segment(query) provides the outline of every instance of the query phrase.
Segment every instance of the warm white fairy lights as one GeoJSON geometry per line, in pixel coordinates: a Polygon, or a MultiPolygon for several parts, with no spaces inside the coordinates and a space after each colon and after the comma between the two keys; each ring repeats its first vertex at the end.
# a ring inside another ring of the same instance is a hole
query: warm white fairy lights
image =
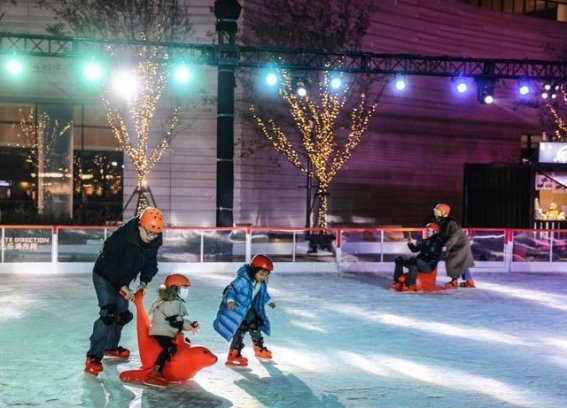
{"type": "Polygon", "coordinates": [[[567,141],[567,126],[566,122],[567,118],[567,91],[564,84],[558,85],[558,93],[556,98],[552,101],[546,100],[546,105],[552,115],[555,124],[557,128],[554,132],[554,137],[552,137],[552,140],[557,141],[567,141]]]}
{"type": "Polygon", "coordinates": [[[33,170],[32,177],[37,177],[37,181],[38,213],[43,214],[44,209],[43,190],[43,179],[46,177],[59,177],[61,178],[70,177],[68,165],[63,166],[64,172],[55,172],[51,171],[49,164],[53,157],[55,146],[59,137],[63,136],[72,127],[72,121],[60,128],[58,120],[52,120],[47,112],[43,112],[38,115],[34,108],[30,110],[26,117],[20,108],[21,121],[20,119],[20,128],[23,139],[20,146],[28,150],[26,161],[31,164],[33,170]]]}
{"type": "Polygon", "coordinates": [[[103,93],[102,98],[108,121],[115,137],[132,162],[137,172],[137,185],[136,190],[139,195],[137,212],[143,210],[148,204],[148,198],[144,196],[147,191],[145,183],[146,177],[150,171],[159,161],[168,148],[178,121],[179,107],[174,108],[169,123],[169,128],[160,138],[156,147],[152,151],[148,146],[151,125],[155,110],[167,82],[168,62],[154,62],[159,50],[154,46],[140,47],[139,57],[143,58],[137,65],[135,70],[140,82],[140,88],[126,102],[128,115],[117,107],[112,105],[108,89],[103,93]]]}
{"type": "Polygon", "coordinates": [[[37,169],[39,157],[42,156],[48,161],[55,145],[57,138],[69,130],[72,124],[71,121],[60,129],[58,120],[52,121],[49,115],[45,111],[36,116],[36,111],[31,108],[26,117],[20,108],[21,121],[20,119],[20,129],[23,136],[21,147],[25,148],[29,150],[27,162],[31,162],[37,169]]]}
{"type": "Polygon", "coordinates": [[[318,85],[319,91],[318,97],[309,95],[299,96],[293,90],[293,79],[288,72],[283,72],[279,94],[289,107],[291,115],[299,132],[299,137],[292,140],[272,118],[266,120],[258,116],[253,105],[250,109],[255,121],[262,133],[271,143],[275,150],[288,159],[291,163],[302,171],[311,175],[318,183],[317,195],[319,200],[317,227],[324,228],[328,226],[327,220],[329,185],[338,172],[350,157],[353,151],[359,144],[371,118],[374,114],[375,104],[368,104],[365,93],[361,94],[355,108],[350,113],[351,122],[350,130],[343,143],[339,143],[336,127],[339,116],[345,106],[349,89],[345,87],[341,90],[330,90],[329,84],[330,76],[329,72],[323,72],[318,85]],[[302,159],[301,148],[312,164],[311,169],[302,159]]]}

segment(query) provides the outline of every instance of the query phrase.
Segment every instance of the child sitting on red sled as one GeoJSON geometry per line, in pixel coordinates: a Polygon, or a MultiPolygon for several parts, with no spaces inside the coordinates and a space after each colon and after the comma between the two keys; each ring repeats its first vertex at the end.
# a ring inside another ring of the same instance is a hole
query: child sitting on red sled
{"type": "Polygon", "coordinates": [[[194,335],[200,330],[200,326],[198,322],[189,320],[185,303],[191,283],[189,279],[185,276],[180,274],[171,274],[166,277],[164,284],[160,285],[158,292],[158,296],[151,305],[149,312],[151,315],[151,325],[149,333],[155,338],[161,347],[162,351],[157,358],[153,369],[143,383],[152,386],[163,387],[169,383],[162,373],[166,362],[176,353],[177,349],[174,340],[178,332],[185,331],[191,331],[194,335]]]}

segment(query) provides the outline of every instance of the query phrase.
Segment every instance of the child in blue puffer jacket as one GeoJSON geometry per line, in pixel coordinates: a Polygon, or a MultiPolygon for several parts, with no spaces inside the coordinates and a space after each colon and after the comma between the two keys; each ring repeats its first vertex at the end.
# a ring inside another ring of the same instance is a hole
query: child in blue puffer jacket
{"type": "MultiPolygon", "coordinates": [[[[267,289],[267,280],[273,268],[273,261],[265,255],[258,254],[253,257],[250,263],[242,266],[237,272],[237,277],[225,288],[216,318],[213,324],[215,330],[229,342],[232,338],[229,354],[225,365],[232,366],[247,366],[249,360],[241,355],[241,351],[244,346],[243,339],[246,333],[250,332],[256,357],[264,359],[272,359],[272,352],[264,346],[264,341],[262,334],[270,335],[270,324],[265,308],[270,299],[267,289]]],[[[273,308],[274,304],[270,302],[269,306],[273,308]]]]}

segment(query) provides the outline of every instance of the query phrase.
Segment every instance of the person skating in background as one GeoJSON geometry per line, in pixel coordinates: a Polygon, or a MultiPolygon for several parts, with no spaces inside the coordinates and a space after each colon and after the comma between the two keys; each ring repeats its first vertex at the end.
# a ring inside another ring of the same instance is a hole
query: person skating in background
{"type": "Polygon", "coordinates": [[[185,302],[191,283],[187,277],[181,274],[171,274],[166,277],[164,282],[158,289],[158,295],[151,305],[149,312],[151,316],[151,326],[149,332],[156,340],[162,349],[156,360],[154,367],[144,382],[144,384],[156,386],[166,386],[168,382],[162,373],[166,362],[170,360],[177,351],[175,343],[175,338],[177,334],[183,331],[189,331],[195,334],[200,330],[200,325],[198,321],[194,321],[189,319],[185,302]]]}
{"type": "Polygon", "coordinates": [[[128,349],[119,346],[123,326],[133,320],[133,315],[128,308],[128,302],[134,299],[134,292],[129,285],[139,276],[139,284],[136,291],[141,290],[145,292],[148,284],[158,271],[157,260],[157,252],[162,243],[162,233],[164,226],[164,215],[158,208],[148,207],[139,215],[131,219],[115,231],[105,240],[103,248],[96,261],[93,270],[92,278],[98,301],[99,311],[99,318],[95,321],[85,364],[85,372],[96,376],[103,370],[102,361],[103,356],[126,358],[131,354],[128,349]]]}
{"type": "Polygon", "coordinates": [[[448,288],[453,288],[462,287],[475,288],[476,284],[469,269],[474,266],[474,262],[469,237],[460,226],[456,219],[450,216],[450,206],[443,203],[439,203],[434,207],[433,214],[441,228],[440,234],[445,240],[444,245],[447,251],[445,262],[447,274],[452,280],[444,285],[448,288]],[[461,275],[463,282],[459,285],[458,279],[461,275]]]}
{"type": "Polygon", "coordinates": [[[419,253],[415,256],[400,256],[395,259],[395,269],[393,278],[393,282],[390,287],[391,290],[404,291],[417,291],[416,282],[417,276],[417,272],[431,272],[436,268],[442,252],[445,239],[439,234],[440,226],[435,223],[428,223],[426,226],[426,232],[427,238],[416,242],[415,245],[408,234],[408,246],[412,253],[419,253]],[[406,282],[399,282],[399,278],[403,275],[403,270],[404,266],[408,269],[408,273],[406,282]]]}
{"type": "MultiPolygon", "coordinates": [[[[252,339],[255,356],[259,358],[272,359],[272,352],[265,347],[262,333],[270,335],[270,324],[265,307],[270,300],[267,284],[269,275],[273,270],[273,261],[268,257],[261,254],[256,254],[249,264],[244,264],[237,272],[237,277],[225,288],[216,318],[213,324],[214,329],[223,337],[231,343],[226,365],[235,366],[247,366],[249,360],[241,355],[241,351],[244,346],[243,340],[246,333],[249,332],[252,339]]],[[[269,303],[269,307],[274,307],[274,303],[269,303]]]]}

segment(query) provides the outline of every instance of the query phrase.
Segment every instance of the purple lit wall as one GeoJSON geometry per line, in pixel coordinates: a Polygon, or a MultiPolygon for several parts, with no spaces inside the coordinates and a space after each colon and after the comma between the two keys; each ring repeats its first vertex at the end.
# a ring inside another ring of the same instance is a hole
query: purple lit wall
{"type": "MultiPolygon", "coordinates": [[[[520,162],[520,137],[524,134],[540,134],[541,130],[535,112],[514,110],[516,81],[501,81],[496,88],[496,103],[490,106],[477,103],[475,86],[466,96],[456,94],[449,78],[425,77],[409,77],[406,92],[397,95],[389,86],[377,106],[376,115],[359,147],[331,185],[330,222],[336,225],[389,225],[420,226],[436,202],[443,201],[453,206],[456,217],[462,218],[463,167],[465,163],[520,162]]],[[[492,11],[450,0],[375,0],[370,11],[371,25],[362,49],[378,53],[398,53],[522,59],[550,59],[545,47],[563,49],[567,35],[567,23],[492,11]]],[[[180,122],[171,147],[149,175],[148,180],[159,207],[163,209],[171,225],[214,226],[216,213],[216,114],[217,66],[202,66],[195,87],[185,95],[187,100],[180,114],[180,122]]],[[[235,149],[234,223],[262,226],[305,226],[306,200],[306,176],[268,147],[244,156],[238,142],[235,149]]],[[[38,58],[35,63],[38,70],[21,86],[0,76],[0,100],[5,103],[70,103],[100,105],[100,94],[87,90],[68,80],[73,74],[74,64],[57,59],[38,58]]],[[[45,24],[57,22],[55,16],[45,15],[32,0],[7,5],[2,24],[8,32],[45,34],[45,24]]],[[[210,44],[215,42],[215,18],[210,9],[211,0],[184,0],[192,13],[195,33],[187,42],[210,44]]],[[[155,144],[167,121],[173,105],[178,103],[172,94],[164,95],[164,105],[156,112],[151,143],[155,144]]],[[[235,142],[255,132],[249,124],[241,121],[240,114],[250,107],[241,103],[236,105],[235,142]]],[[[124,182],[125,202],[135,187],[136,172],[131,162],[125,157],[124,182]]],[[[244,8],[238,26],[246,32],[250,26],[246,11],[262,7],[262,0],[239,0],[244,8]]],[[[235,93],[243,92],[239,82],[235,93]]],[[[133,205],[124,216],[133,214],[133,205]]]]}
{"type": "MultiPolygon", "coordinates": [[[[484,106],[477,102],[475,86],[465,95],[456,94],[449,78],[425,77],[409,77],[406,91],[398,95],[389,87],[380,101],[370,129],[344,169],[340,172],[331,186],[331,221],[339,225],[362,224],[420,226],[436,202],[448,202],[454,209],[455,215],[460,218],[462,213],[463,169],[465,163],[520,162],[520,136],[527,133],[540,134],[540,128],[535,112],[514,110],[516,81],[499,81],[496,90],[496,104],[484,106]]],[[[567,36],[567,23],[489,11],[454,1],[405,1],[381,0],[372,11],[371,26],[362,49],[378,53],[398,53],[496,58],[512,58],[551,59],[544,49],[547,45],[560,47],[567,36]]],[[[264,152],[238,164],[235,221],[260,225],[304,225],[305,215],[305,176],[276,154],[264,152]]],[[[245,1],[245,7],[258,7],[257,1],[245,1]]]]}

